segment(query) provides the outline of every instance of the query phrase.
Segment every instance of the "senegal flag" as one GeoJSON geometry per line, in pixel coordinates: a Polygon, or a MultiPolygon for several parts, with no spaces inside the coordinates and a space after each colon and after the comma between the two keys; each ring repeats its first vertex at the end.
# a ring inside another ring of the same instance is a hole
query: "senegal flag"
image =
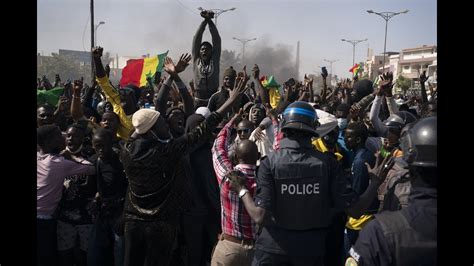
{"type": "Polygon", "coordinates": [[[353,76],[356,76],[359,72],[361,68],[362,67],[358,64],[356,64],[348,71],[353,73],[353,76]]]}
{"type": "Polygon", "coordinates": [[[122,71],[122,76],[120,82],[120,86],[123,87],[129,84],[133,84],[139,87],[145,86],[147,82],[147,78],[149,75],[152,79],[156,72],[161,72],[163,67],[164,60],[167,55],[168,51],[167,52],[150,58],[134,59],[127,60],[127,64],[122,71]]]}
{"type": "Polygon", "coordinates": [[[272,108],[276,108],[278,105],[280,101],[281,97],[280,92],[279,90],[280,86],[273,76],[269,76],[268,79],[266,76],[262,76],[260,80],[260,81],[264,88],[268,89],[270,104],[272,108]]]}

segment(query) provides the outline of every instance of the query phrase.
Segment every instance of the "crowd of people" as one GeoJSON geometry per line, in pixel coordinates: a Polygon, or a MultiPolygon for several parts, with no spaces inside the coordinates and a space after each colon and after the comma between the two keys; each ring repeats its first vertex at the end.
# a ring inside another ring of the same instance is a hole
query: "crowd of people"
{"type": "Polygon", "coordinates": [[[183,54],[175,63],[169,56],[164,60],[163,71],[149,77],[147,85],[140,88],[132,84],[122,87],[112,84],[109,79],[110,68],[101,61],[103,49],[97,46],[92,52],[96,77],[89,87],[81,78],[63,85],[58,74],[54,86],[46,78],[38,79],[38,92],[61,88],[56,105],[43,101],[37,109],[37,265],[348,265],[437,265],[437,236],[437,87],[425,88],[426,74],[420,74],[421,94],[393,95],[394,76],[391,72],[382,73],[378,84],[358,77],[340,82],[332,89],[327,84],[327,73],[322,74],[323,85],[320,94],[315,93],[312,79],[306,76],[300,81],[292,78],[279,85],[273,76],[263,77],[257,64],[249,71],[244,67],[240,72],[231,67],[223,71],[223,79],[219,81],[221,41],[210,11],[202,11],[203,20],[194,36],[191,55],[183,54]],[[187,84],[179,77],[192,61],[194,78],[187,84]],[[213,43],[201,41],[206,25],[210,31],[213,43]]]}

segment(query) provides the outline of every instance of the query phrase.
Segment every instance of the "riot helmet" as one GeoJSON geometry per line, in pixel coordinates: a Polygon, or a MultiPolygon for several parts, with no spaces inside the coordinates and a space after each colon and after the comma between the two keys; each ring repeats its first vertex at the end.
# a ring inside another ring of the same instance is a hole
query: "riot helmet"
{"type": "Polygon", "coordinates": [[[409,165],[421,167],[437,167],[437,117],[429,117],[420,120],[414,124],[412,128],[408,129],[401,137],[400,146],[403,152],[403,158],[409,165]]]}
{"type": "Polygon", "coordinates": [[[309,103],[301,101],[296,101],[288,106],[283,113],[283,117],[282,130],[289,129],[293,129],[307,132],[311,134],[316,137],[319,136],[315,129],[318,125],[318,118],[315,110],[309,103]]]}
{"type": "Polygon", "coordinates": [[[398,129],[399,131],[406,125],[415,121],[416,121],[416,117],[411,113],[406,111],[401,111],[399,112],[391,115],[385,120],[384,125],[390,128],[398,129]]]}

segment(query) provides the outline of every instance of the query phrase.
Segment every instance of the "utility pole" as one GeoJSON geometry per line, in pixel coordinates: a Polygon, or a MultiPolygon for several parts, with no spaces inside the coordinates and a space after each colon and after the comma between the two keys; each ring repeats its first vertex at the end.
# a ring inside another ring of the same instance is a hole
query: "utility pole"
{"type": "Polygon", "coordinates": [[[367,10],[368,13],[377,15],[381,17],[385,20],[386,23],[385,28],[384,50],[383,57],[383,64],[382,73],[384,73],[385,68],[386,48],[387,33],[388,25],[388,21],[393,17],[400,14],[404,14],[408,13],[409,10],[405,10],[400,12],[375,12],[372,10],[367,10]]]}
{"type": "Polygon", "coordinates": [[[244,61],[245,55],[245,46],[247,42],[253,41],[257,39],[258,38],[246,39],[242,39],[234,37],[233,38],[233,39],[238,41],[242,43],[243,47],[242,52],[242,65],[245,65],[244,61]]]}
{"type": "Polygon", "coordinates": [[[95,78],[94,59],[92,54],[92,50],[94,47],[94,0],[90,0],[90,4],[91,20],[91,48],[90,52],[91,58],[91,80],[93,81],[95,78]]]}
{"type": "Polygon", "coordinates": [[[299,78],[299,68],[300,62],[299,64],[300,54],[300,43],[301,42],[297,41],[297,47],[296,62],[296,77],[299,78]]]}

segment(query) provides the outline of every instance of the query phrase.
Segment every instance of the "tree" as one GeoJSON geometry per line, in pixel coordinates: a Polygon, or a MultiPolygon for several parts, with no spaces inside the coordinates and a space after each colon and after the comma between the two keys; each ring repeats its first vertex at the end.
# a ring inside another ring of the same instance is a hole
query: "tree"
{"type": "Polygon", "coordinates": [[[411,80],[404,77],[405,76],[400,75],[399,76],[396,81],[396,86],[402,90],[404,95],[406,95],[406,93],[410,87],[411,85],[411,80]]]}
{"type": "MultiPolygon", "coordinates": [[[[37,74],[39,78],[44,75],[53,83],[55,79],[55,75],[58,74],[60,75],[62,82],[64,82],[69,79],[70,80],[80,79],[80,77],[84,77],[85,82],[88,83],[92,81],[91,76],[91,67],[90,62],[82,63],[78,61],[70,56],[66,55],[60,55],[53,52],[51,56],[41,56],[40,60],[37,61],[37,74]]],[[[108,52],[103,54],[102,60],[104,64],[109,64],[111,61],[110,55],[108,52]]]]}

